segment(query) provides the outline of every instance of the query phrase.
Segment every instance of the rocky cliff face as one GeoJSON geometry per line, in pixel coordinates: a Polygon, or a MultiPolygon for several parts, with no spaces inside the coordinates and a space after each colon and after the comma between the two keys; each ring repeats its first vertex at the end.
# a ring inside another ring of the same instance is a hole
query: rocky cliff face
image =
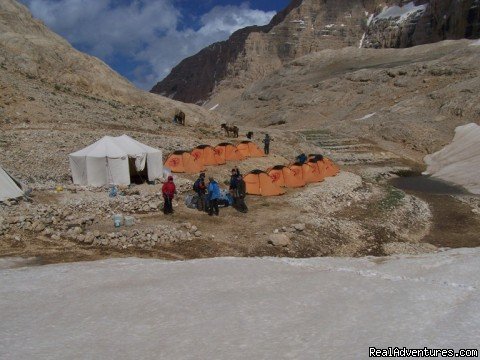
{"type": "Polygon", "coordinates": [[[480,37],[480,0],[461,1],[443,0],[434,0],[424,1],[406,2],[384,8],[376,15],[368,20],[368,25],[362,45],[363,47],[384,48],[403,48],[450,39],[459,39],[463,38],[472,39],[480,37]]]}
{"type": "Polygon", "coordinates": [[[293,0],[289,7],[273,18],[271,24],[261,27],[249,27],[234,33],[229,40],[211,45],[192,57],[186,59],[173,69],[170,75],[153,88],[152,92],[185,102],[202,103],[209,99],[214,92],[241,89],[295,59],[310,53],[328,49],[336,49],[348,46],[357,46],[378,48],[393,47],[406,47],[448,39],[475,38],[480,34],[479,0],[467,0],[460,3],[454,0],[407,1],[397,0],[382,1],[376,0],[293,0]]]}

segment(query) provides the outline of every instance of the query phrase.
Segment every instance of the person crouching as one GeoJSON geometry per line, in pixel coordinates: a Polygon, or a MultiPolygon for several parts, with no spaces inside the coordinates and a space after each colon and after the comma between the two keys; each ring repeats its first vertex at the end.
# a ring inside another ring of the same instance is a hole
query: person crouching
{"type": "Polygon", "coordinates": [[[164,200],[164,206],[163,211],[165,215],[168,214],[173,214],[173,202],[174,196],[176,192],[176,187],[173,181],[173,177],[169,175],[167,182],[163,185],[162,189],[162,193],[164,200]]]}

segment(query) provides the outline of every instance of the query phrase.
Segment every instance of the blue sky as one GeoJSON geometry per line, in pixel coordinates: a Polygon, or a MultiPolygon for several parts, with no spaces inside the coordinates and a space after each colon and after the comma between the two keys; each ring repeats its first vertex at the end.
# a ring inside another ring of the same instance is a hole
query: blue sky
{"type": "Polygon", "coordinates": [[[233,0],[20,0],[30,8],[34,16],[44,21],[50,28],[64,37],[78,49],[100,58],[139,87],[149,90],[155,83],[165,77],[176,64],[183,59],[196,53],[204,47],[214,42],[223,40],[240,28],[251,25],[262,25],[268,23],[275,13],[288,5],[291,0],[259,0],[255,1],[233,0]]]}

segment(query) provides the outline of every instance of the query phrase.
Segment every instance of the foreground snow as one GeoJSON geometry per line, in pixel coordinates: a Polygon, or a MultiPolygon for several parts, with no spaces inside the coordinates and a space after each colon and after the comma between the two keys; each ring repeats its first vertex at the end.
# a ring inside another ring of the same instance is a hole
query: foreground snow
{"type": "Polygon", "coordinates": [[[479,289],[480,249],[451,251],[416,257],[401,257],[389,259],[318,259],[300,260],[278,259],[235,259],[229,258],[180,262],[128,259],[0,270],[0,312],[0,353],[4,359],[312,359],[351,359],[368,358],[368,346],[447,347],[459,348],[476,347],[480,342],[480,302],[479,289]]]}
{"type": "Polygon", "coordinates": [[[441,150],[424,158],[427,165],[427,169],[426,173],[438,178],[458,184],[463,186],[474,194],[480,194],[480,126],[473,123],[455,128],[455,136],[451,144],[447,145],[441,150]]]}

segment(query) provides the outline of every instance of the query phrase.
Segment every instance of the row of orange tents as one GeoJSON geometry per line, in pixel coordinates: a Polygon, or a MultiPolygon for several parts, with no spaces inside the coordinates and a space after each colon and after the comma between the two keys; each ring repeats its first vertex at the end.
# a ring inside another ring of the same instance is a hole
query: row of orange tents
{"type": "Polygon", "coordinates": [[[176,151],[169,155],[164,165],[175,173],[188,173],[193,174],[201,172],[205,170],[205,166],[211,166],[222,165],[229,161],[239,161],[249,157],[261,157],[265,156],[265,152],[254,143],[249,141],[244,141],[236,145],[229,143],[222,143],[214,147],[207,145],[201,145],[190,151],[176,151]]]}
{"type": "Polygon", "coordinates": [[[320,155],[313,154],[308,157],[308,161],[304,164],[298,163],[293,163],[287,166],[283,165],[274,166],[266,171],[259,170],[255,170],[244,176],[244,180],[246,184],[247,194],[253,195],[270,196],[275,196],[285,194],[285,188],[298,188],[310,183],[321,182],[327,177],[336,176],[339,172],[339,168],[331,160],[320,155]]]}

